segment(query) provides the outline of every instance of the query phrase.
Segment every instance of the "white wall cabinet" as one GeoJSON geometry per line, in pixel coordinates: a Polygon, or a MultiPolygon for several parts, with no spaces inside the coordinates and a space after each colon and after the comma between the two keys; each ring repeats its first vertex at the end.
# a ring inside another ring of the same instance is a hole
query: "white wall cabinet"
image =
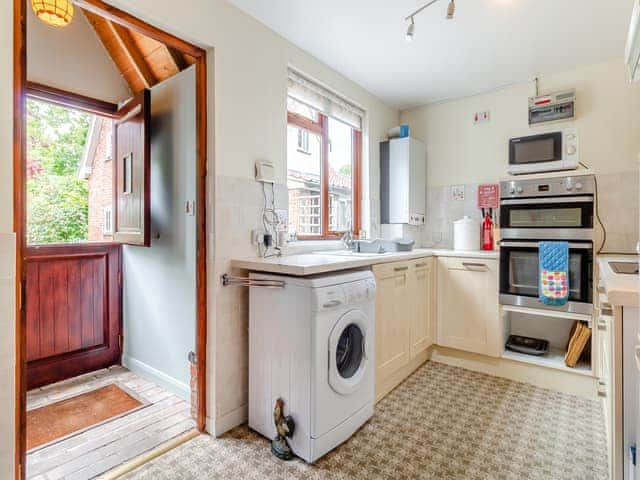
{"type": "Polygon", "coordinates": [[[474,259],[446,257],[439,257],[438,261],[437,274],[437,341],[438,345],[495,357],[500,357],[502,353],[502,340],[498,301],[498,267],[496,259],[474,259]]]}
{"type": "Polygon", "coordinates": [[[379,400],[409,375],[428,358],[428,349],[433,343],[435,338],[434,309],[434,284],[435,260],[431,258],[423,258],[415,260],[376,265],[372,269],[377,282],[376,305],[376,399],[379,400]]]}

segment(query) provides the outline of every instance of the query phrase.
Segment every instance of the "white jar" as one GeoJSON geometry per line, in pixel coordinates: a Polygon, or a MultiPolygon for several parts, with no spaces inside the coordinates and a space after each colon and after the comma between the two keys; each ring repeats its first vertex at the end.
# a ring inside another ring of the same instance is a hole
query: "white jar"
{"type": "Polygon", "coordinates": [[[472,219],[465,215],[462,219],[453,222],[454,226],[454,250],[467,251],[474,251],[480,249],[480,223],[476,220],[472,219]]]}

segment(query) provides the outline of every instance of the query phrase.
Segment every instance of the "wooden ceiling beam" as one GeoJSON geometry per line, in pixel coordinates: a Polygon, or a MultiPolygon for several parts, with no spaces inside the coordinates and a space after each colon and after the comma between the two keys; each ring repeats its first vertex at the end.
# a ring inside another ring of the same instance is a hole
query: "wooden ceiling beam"
{"type": "Polygon", "coordinates": [[[153,73],[147,64],[144,58],[138,49],[129,32],[123,27],[108,20],[105,20],[113,32],[116,40],[127,55],[130,62],[143,84],[144,84],[147,89],[159,82],[153,73]]]}
{"type": "Polygon", "coordinates": [[[180,52],[171,47],[165,46],[167,48],[169,55],[176,67],[179,72],[183,70],[189,66],[184,57],[180,52]]]}
{"type": "Polygon", "coordinates": [[[159,82],[158,80],[150,69],[129,33],[125,28],[91,12],[83,11],[84,14],[96,33],[107,53],[111,58],[134,94],[146,88],[148,88],[159,82]]]}

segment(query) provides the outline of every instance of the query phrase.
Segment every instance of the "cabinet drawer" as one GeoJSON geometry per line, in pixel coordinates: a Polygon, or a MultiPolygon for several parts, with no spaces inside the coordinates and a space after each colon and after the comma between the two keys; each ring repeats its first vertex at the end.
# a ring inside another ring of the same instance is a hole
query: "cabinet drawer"
{"type": "Polygon", "coordinates": [[[487,270],[485,271],[495,270],[497,266],[497,260],[493,259],[478,259],[472,258],[450,257],[440,257],[440,261],[449,269],[471,270],[478,271],[487,270]]]}
{"type": "Polygon", "coordinates": [[[415,269],[424,269],[432,267],[434,263],[434,258],[432,257],[424,257],[426,258],[422,258],[416,259],[411,261],[411,267],[415,269]]]}
{"type": "Polygon", "coordinates": [[[408,261],[403,261],[401,262],[397,262],[375,265],[372,268],[375,277],[387,278],[387,277],[401,274],[408,273],[411,267],[412,267],[412,263],[408,261]]]}

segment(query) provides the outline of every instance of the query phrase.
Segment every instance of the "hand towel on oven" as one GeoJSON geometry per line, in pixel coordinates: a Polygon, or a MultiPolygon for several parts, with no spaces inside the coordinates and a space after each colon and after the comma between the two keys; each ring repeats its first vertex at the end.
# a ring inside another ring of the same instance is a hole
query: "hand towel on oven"
{"type": "Polygon", "coordinates": [[[562,241],[543,241],[539,243],[539,298],[542,303],[552,306],[562,306],[567,302],[569,294],[569,246],[568,242],[562,241]]]}

